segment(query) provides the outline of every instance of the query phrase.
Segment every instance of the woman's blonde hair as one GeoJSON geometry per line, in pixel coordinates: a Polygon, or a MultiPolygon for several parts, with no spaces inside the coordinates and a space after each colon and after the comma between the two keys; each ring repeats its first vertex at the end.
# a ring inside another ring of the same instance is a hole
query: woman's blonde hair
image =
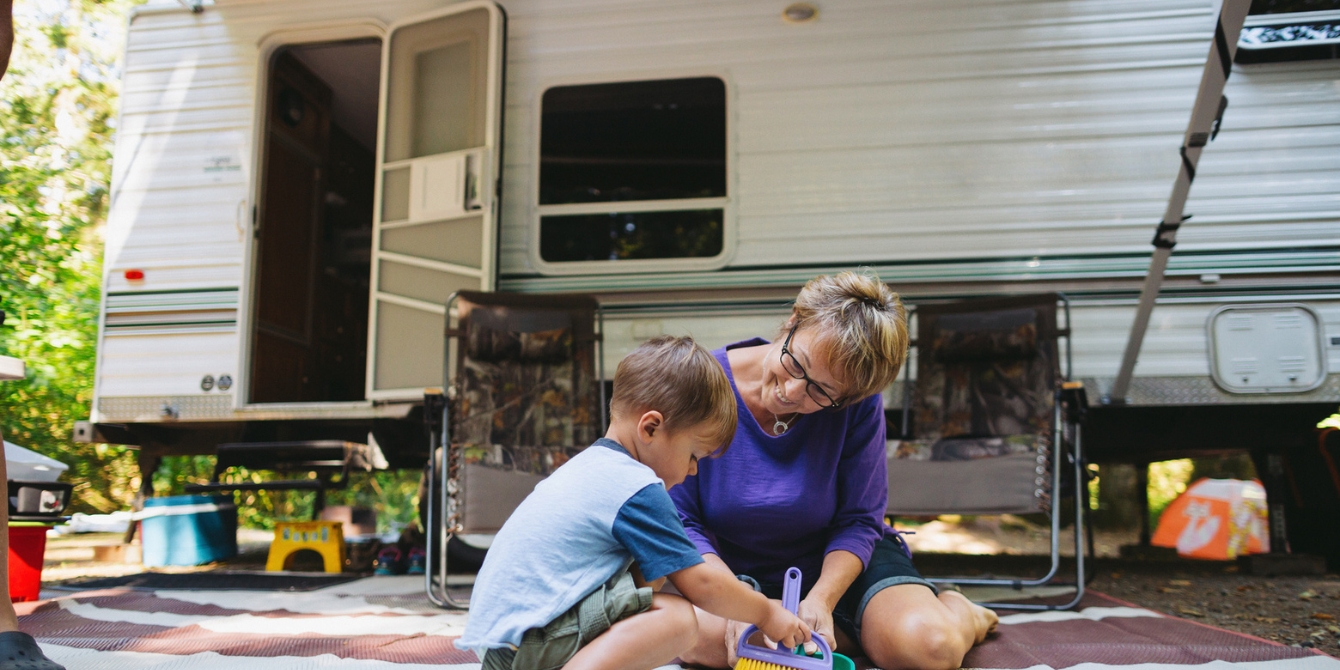
{"type": "Polygon", "coordinates": [[[720,455],[732,440],[737,426],[737,412],[735,396],[726,373],[715,357],[689,337],[660,336],[644,343],[631,352],[619,363],[614,378],[610,412],[616,420],[633,418],[647,411],[655,410],[663,414],[665,430],[672,432],[705,424],[712,430],[711,439],[722,446],[720,455]]]}
{"type": "Polygon", "coordinates": [[[831,371],[844,387],[845,401],[855,401],[877,394],[894,381],[906,359],[909,341],[906,313],[898,295],[867,269],[859,273],[850,271],[813,278],[802,288],[794,304],[793,316],[786,325],[816,329],[815,340],[823,348],[831,371]]]}

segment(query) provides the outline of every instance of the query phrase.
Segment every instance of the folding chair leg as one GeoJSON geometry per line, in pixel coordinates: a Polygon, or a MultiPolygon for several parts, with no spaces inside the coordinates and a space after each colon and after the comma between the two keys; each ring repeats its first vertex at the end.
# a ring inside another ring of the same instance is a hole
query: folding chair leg
{"type": "MultiPolygon", "coordinates": [[[[1065,459],[1063,432],[1058,427],[1053,452],[1053,499],[1051,519],[1051,567],[1044,576],[1034,579],[976,579],[934,578],[927,580],[936,583],[949,583],[966,586],[1007,586],[1022,591],[1023,587],[1051,585],[1060,568],[1060,527],[1061,521],[1059,503],[1060,486],[1065,459]]],[[[1068,610],[1077,605],[1084,596],[1085,588],[1084,546],[1085,542],[1085,517],[1081,492],[1084,485],[1080,427],[1076,425],[1074,431],[1072,474],[1074,478],[1075,494],[1074,544],[1076,565],[1076,593],[1071,601],[1062,605],[1047,605],[980,603],[987,608],[1030,611],[1068,610]]]]}
{"type": "MultiPolygon", "coordinates": [[[[1075,583],[1076,591],[1072,599],[1063,605],[995,604],[984,604],[987,608],[1029,611],[1069,610],[1078,605],[1085,595],[1085,557],[1084,548],[1085,526],[1084,520],[1085,516],[1080,490],[1084,483],[1080,429],[1077,425],[1074,432],[1073,460],[1075,515],[1074,521],[1075,583]]],[[[1055,574],[1059,566],[1059,542],[1056,533],[1059,529],[1059,510],[1054,499],[1053,530],[1053,567],[1048,579],[1055,574]]],[[[1059,474],[1060,468],[1055,466],[1055,471],[1059,474]]],[[[1058,447],[1057,452],[1059,457],[1061,451],[1058,447]]],[[[1059,493],[1059,487],[1053,491],[1059,493]]]]}
{"type": "Polygon", "coordinates": [[[436,447],[430,457],[427,490],[427,527],[425,531],[426,555],[425,587],[428,598],[437,607],[448,609],[469,609],[469,600],[458,600],[450,594],[447,582],[449,553],[447,547],[451,534],[445,527],[446,514],[448,507],[448,493],[446,483],[447,466],[445,448],[436,447]]]}

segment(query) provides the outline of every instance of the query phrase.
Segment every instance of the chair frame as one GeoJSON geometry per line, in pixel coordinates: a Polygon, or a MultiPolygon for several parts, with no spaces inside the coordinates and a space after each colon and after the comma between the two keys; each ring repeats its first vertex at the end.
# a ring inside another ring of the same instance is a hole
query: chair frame
{"type": "MultiPolygon", "coordinates": [[[[1087,495],[1082,448],[1081,423],[1062,415],[1063,398],[1067,390],[1083,388],[1071,380],[1073,370],[1071,309],[1068,297],[1062,293],[1054,293],[1065,315],[1065,328],[1056,327],[1056,339],[1065,338],[1065,372],[1055,384],[1053,406],[1053,437],[1051,447],[1052,500],[1048,514],[1050,518],[1050,568],[1043,576],[1030,579],[988,578],[928,578],[932,583],[977,586],[1008,586],[1018,591],[1026,587],[1053,585],[1070,585],[1070,582],[1054,582],[1061,568],[1060,535],[1061,528],[1060,494],[1066,455],[1073,457],[1076,569],[1074,585],[1077,592],[1072,600],[1061,605],[980,603],[989,608],[1030,611],[1068,610],[1076,606],[1085,594],[1085,571],[1084,538],[1087,495]],[[1066,426],[1071,428],[1073,439],[1067,440],[1066,426]]],[[[912,397],[915,387],[910,375],[904,374],[901,433],[904,440],[912,438],[908,431],[912,397]]],[[[1080,394],[1074,394],[1070,402],[1084,402],[1080,394]]]]}
{"type": "MultiPolygon", "coordinates": [[[[427,479],[427,509],[425,590],[430,601],[438,607],[449,609],[468,609],[470,600],[454,598],[448,590],[448,543],[451,537],[462,534],[464,530],[457,521],[449,518],[451,496],[459,490],[458,482],[451,474],[451,400],[444,395],[444,401],[440,403],[440,413],[432,423],[427,479]]],[[[595,300],[594,358],[596,380],[599,391],[599,419],[601,432],[608,426],[608,408],[604,380],[605,376],[603,339],[604,327],[602,306],[595,300]]],[[[460,292],[452,292],[446,303],[443,374],[444,392],[451,384],[451,340],[462,338],[465,334],[462,330],[453,326],[452,322],[460,292]]],[[[431,411],[429,403],[425,403],[425,411],[431,411]]]]}

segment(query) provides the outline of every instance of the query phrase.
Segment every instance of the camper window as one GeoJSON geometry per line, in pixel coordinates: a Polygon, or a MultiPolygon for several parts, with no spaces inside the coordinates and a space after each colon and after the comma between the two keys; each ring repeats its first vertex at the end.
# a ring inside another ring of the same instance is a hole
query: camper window
{"type": "Polygon", "coordinates": [[[1331,60],[1340,58],[1340,0],[1254,0],[1239,40],[1236,62],[1243,65],[1298,61],[1331,60]]]}
{"type": "Polygon", "coordinates": [[[548,263],[650,259],[711,258],[723,253],[727,180],[726,86],[719,77],[700,77],[552,87],[542,97],[539,173],[540,257],[548,263]]]}

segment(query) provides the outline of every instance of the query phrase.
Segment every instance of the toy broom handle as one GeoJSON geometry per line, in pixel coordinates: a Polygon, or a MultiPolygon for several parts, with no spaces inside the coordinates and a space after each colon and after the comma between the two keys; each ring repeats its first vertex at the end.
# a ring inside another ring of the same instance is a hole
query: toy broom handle
{"type": "Polygon", "coordinates": [[[783,588],[782,604],[787,610],[793,614],[798,614],[798,606],[800,597],[801,583],[801,572],[798,568],[792,567],[786,571],[783,588]]]}

